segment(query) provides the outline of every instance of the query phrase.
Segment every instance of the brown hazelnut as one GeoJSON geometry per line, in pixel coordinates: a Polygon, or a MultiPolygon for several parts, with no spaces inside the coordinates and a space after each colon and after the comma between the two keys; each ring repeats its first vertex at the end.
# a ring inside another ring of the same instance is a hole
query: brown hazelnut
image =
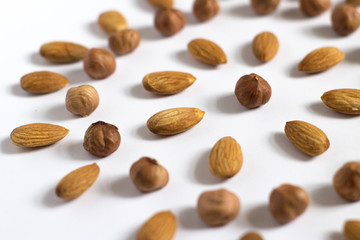
{"type": "Polygon", "coordinates": [[[109,39],[109,45],[110,49],[118,55],[123,55],[131,52],[135,50],[138,46],[140,42],[140,35],[136,30],[130,29],[126,29],[112,35],[109,39]]]}
{"type": "Polygon", "coordinates": [[[360,238],[360,221],[358,220],[349,220],[345,222],[343,230],[343,234],[345,238],[345,240],[359,240],[360,238]]]}
{"type": "Polygon", "coordinates": [[[157,11],[155,18],[155,25],[156,29],[164,35],[166,36],[170,36],[175,34],[178,32],[185,26],[186,22],[186,18],[184,14],[184,13],[179,10],[173,9],[161,9],[157,11]]]}
{"type": "Polygon", "coordinates": [[[237,81],[234,92],[239,102],[244,106],[250,108],[255,108],[265,104],[268,102],[271,96],[271,88],[267,81],[263,79],[263,78],[256,74],[252,73],[252,74],[243,76],[237,81]]]}
{"type": "Polygon", "coordinates": [[[349,201],[359,201],[360,199],[360,162],[347,162],[337,171],[333,178],[333,185],[336,191],[340,196],[349,201]]]}
{"type": "Polygon", "coordinates": [[[127,22],[125,18],[122,14],[117,11],[111,10],[113,11],[108,11],[101,14],[98,18],[98,23],[102,30],[108,34],[112,34],[118,32],[127,28],[127,22]]]}
{"type": "Polygon", "coordinates": [[[246,234],[242,236],[240,240],[263,240],[262,236],[259,233],[255,232],[250,232],[246,233],[246,234]]]}
{"type": "Polygon", "coordinates": [[[84,59],[84,69],[87,74],[91,77],[95,79],[103,79],[109,76],[115,72],[116,66],[116,62],[114,56],[109,52],[103,49],[102,49],[92,48],[94,49],[90,49],[84,59]]]}
{"type": "Polygon", "coordinates": [[[133,182],[137,189],[144,192],[151,192],[162,188],[166,186],[169,180],[169,175],[166,169],[162,166],[154,159],[147,157],[142,157],[131,166],[130,171],[130,176],[133,182]]]}
{"type": "Polygon", "coordinates": [[[218,190],[203,192],[198,199],[197,206],[197,211],[201,219],[206,223],[211,226],[219,226],[224,225],[228,223],[236,218],[239,212],[240,208],[240,201],[238,197],[234,193],[230,192],[225,189],[220,189],[218,190]]]}
{"type": "Polygon", "coordinates": [[[309,204],[309,198],[307,192],[303,189],[297,186],[292,185],[288,184],[284,184],[274,189],[271,194],[270,197],[269,209],[271,213],[276,220],[281,223],[287,223],[293,220],[302,214],[306,209],[309,204]]]}
{"type": "Polygon", "coordinates": [[[344,36],[348,35],[352,33],[359,27],[360,23],[360,15],[356,8],[352,5],[348,4],[343,4],[338,6],[333,10],[331,18],[332,22],[332,26],[336,33],[340,35],[344,36]]]}
{"type": "Polygon", "coordinates": [[[67,110],[72,113],[75,114],[83,116],[88,116],[98,107],[99,103],[99,96],[96,90],[93,86],[89,85],[81,85],[81,86],[70,88],[67,92],[65,101],[67,110]]]}
{"type": "Polygon", "coordinates": [[[85,150],[94,155],[100,157],[104,157],[109,155],[116,151],[120,145],[121,139],[119,132],[117,127],[111,124],[106,123],[102,121],[99,121],[92,124],[87,130],[84,137],[84,141],[83,146],[85,150]]]}
{"type": "Polygon", "coordinates": [[[302,12],[306,15],[311,16],[315,16],[319,15],[331,7],[331,1],[329,0],[300,0],[300,8],[302,12]]]}
{"type": "Polygon", "coordinates": [[[220,9],[219,5],[217,0],[195,0],[193,7],[193,13],[196,18],[200,21],[206,21],[212,18],[217,15],[220,9]]]}
{"type": "Polygon", "coordinates": [[[346,0],[346,3],[351,4],[357,6],[359,6],[360,4],[360,0],[346,0]]]}
{"type": "Polygon", "coordinates": [[[280,1],[281,0],[251,0],[251,5],[255,12],[260,15],[264,15],[272,13],[277,7],[280,1]]]}

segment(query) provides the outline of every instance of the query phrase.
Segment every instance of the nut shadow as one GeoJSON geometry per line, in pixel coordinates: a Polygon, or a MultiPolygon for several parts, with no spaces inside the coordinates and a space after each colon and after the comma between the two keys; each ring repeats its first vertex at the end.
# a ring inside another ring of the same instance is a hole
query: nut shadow
{"type": "MultiPolygon", "coordinates": [[[[193,25],[200,24],[201,22],[197,20],[193,13],[191,12],[184,12],[184,14],[186,18],[186,25],[193,25]]],[[[211,19],[207,22],[209,22],[213,19],[211,19]]],[[[214,19],[216,17],[215,15],[214,19]]]]}
{"type": "Polygon", "coordinates": [[[58,66],[62,64],[58,63],[54,63],[49,61],[41,56],[39,52],[35,52],[29,55],[29,61],[33,64],[40,66],[58,66]]]}
{"type": "Polygon", "coordinates": [[[310,32],[317,37],[327,39],[334,39],[339,38],[339,34],[338,36],[335,31],[334,31],[330,25],[323,25],[321,26],[316,26],[310,29],[310,32]]]}
{"type": "Polygon", "coordinates": [[[182,50],[176,53],[176,58],[178,59],[184,64],[190,67],[199,69],[210,70],[216,70],[218,66],[214,66],[209,64],[203,63],[194,58],[187,50],[182,50]]]}
{"type": "Polygon", "coordinates": [[[331,109],[321,102],[315,102],[307,106],[308,109],[313,112],[320,115],[327,117],[342,119],[351,119],[357,117],[357,115],[348,115],[337,112],[336,111],[331,109]]]}
{"type": "Polygon", "coordinates": [[[204,222],[202,222],[199,216],[195,207],[188,207],[183,209],[178,213],[180,225],[185,229],[204,229],[208,227],[204,222]]]}
{"type": "Polygon", "coordinates": [[[46,113],[46,117],[51,120],[54,121],[65,121],[70,119],[74,119],[81,118],[81,117],[71,113],[66,110],[65,104],[58,104],[58,105],[51,107],[46,113]]]}
{"type": "Polygon", "coordinates": [[[229,9],[229,13],[234,16],[244,18],[258,18],[262,16],[256,14],[254,10],[252,9],[250,5],[243,5],[239,6],[233,7],[229,9]]]}
{"type": "Polygon", "coordinates": [[[263,63],[256,58],[252,50],[252,42],[248,42],[241,47],[240,52],[242,54],[238,55],[242,57],[238,60],[242,62],[244,62],[248,65],[254,67],[262,65],[263,63]]]}
{"type": "Polygon", "coordinates": [[[266,204],[261,204],[249,210],[247,214],[247,219],[248,221],[253,227],[263,229],[273,228],[281,226],[283,226],[279,223],[272,217],[266,204]]]}
{"type": "Polygon", "coordinates": [[[3,139],[1,143],[1,149],[2,153],[7,154],[15,154],[26,153],[30,152],[35,151],[38,149],[40,149],[43,147],[29,148],[25,148],[16,146],[12,144],[10,137],[7,137],[3,139]]]}
{"type": "MultiPolygon", "coordinates": [[[[125,240],[133,240],[137,239],[137,235],[138,229],[133,229],[130,233],[125,239],[125,240]]],[[[118,239],[121,240],[123,240],[124,238],[124,236],[122,236],[118,239]]]]}
{"type": "Polygon", "coordinates": [[[344,199],[343,199],[337,194],[335,190],[331,184],[324,184],[326,185],[322,185],[311,192],[310,196],[311,198],[314,203],[320,206],[327,207],[334,207],[349,204],[349,202],[344,199]]]}
{"type": "Polygon", "coordinates": [[[43,205],[45,205],[47,207],[52,208],[60,206],[66,204],[66,201],[63,200],[56,196],[54,188],[50,188],[44,196],[42,200],[43,205]]]}
{"type": "Polygon", "coordinates": [[[290,141],[287,137],[285,133],[279,132],[277,132],[272,135],[270,140],[271,144],[275,145],[278,149],[281,149],[284,154],[288,157],[302,161],[309,161],[313,159],[313,157],[307,155],[296,148],[290,141]]]}
{"type": "Polygon", "coordinates": [[[92,22],[87,25],[88,30],[95,36],[102,39],[107,39],[108,37],[108,35],[103,31],[102,30],[98,24],[97,22],[92,22]]]}
{"type": "Polygon", "coordinates": [[[143,0],[135,0],[135,2],[139,8],[140,9],[147,12],[156,14],[154,13],[158,10],[156,8],[150,5],[147,1],[143,0]]]}
{"type": "Polygon", "coordinates": [[[155,41],[155,40],[166,39],[163,35],[156,30],[154,26],[143,26],[145,27],[140,27],[136,29],[139,33],[141,37],[142,40],[155,41]]]}
{"type": "Polygon", "coordinates": [[[288,20],[292,20],[296,21],[303,20],[311,18],[312,17],[308,17],[301,12],[299,7],[295,8],[293,8],[287,9],[281,12],[280,16],[288,20]]]}
{"type": "Polygon", "coordinates": [[[34,97],[39,97],[47,94],[33,94],[28,92],[21,88],[20,82],[16,84],[13,84],[10,88],[10,92],[14,95],[20,97],[27,97],[25,98],[34,97]]]}
{"type": "Polygon", "coordinates": [[[219,111],[228,114],[236,114],[248,111],[248,109],[242,106],[238,101],[234,93],[227,93],[229,94],[225,94],[219,97],[216,102],[216,106],[219,111]]]}
{"type": "Polygon", "coordinates": [[[346,56],[345,60],[352,63],[360,64],[360,48],[356,48],[346,52],[346,56]]]}
{"type": "Polygon", "coordinates": [[[194,177],[196,181],[202,184],[210,185],[223,183],[225,180],[226,179],[221,179],[216,177],[212,175],[208,167],[209,155],[211,150],[209,149],[203,153],[201,154],[197,163],[194,170],[194,177]]]}
{"type": "Polygon", "coordinates": [[[168,137],[166,136],[162,136],[152,133],[147,127],[142,125],[143,126],[138,127],[136,131],[137,135],[143,139],[146,140],[158,140],[165,139],[168,137]]]}
{"type": "Polygon", "coordinates": [[[92,79],[86,74],[82,68],[80,69],[75,69],[70,71],[63,75],[66,76],[68,78],[70,86],[71,85],[77,85],[86,83],[92,81],[92,79]]]}
{"type": "Polygon", "coordinates": [[[309,74],[302,72],[298,70],[298,64],[300,63],[294,63],[291,67],[289,72],[289,76],[293,78],[304,78],[308,76],[309,76],[309,74]]]}
{"type": "Polygon", "coordinates": [[[128,175],[125,175],[120,177],[111,183],[110,188],[112,192],[113,193],[117,196],[125,198],[131,198],[143,196],[144,194],[137,189],[136,188],[128,175]]]}
{"type": "Polygon", "coordinates": [[[86,160],[90,160],[92,161],[102,159],[102,158],[91,154],[84,149],[83,145],[83,141],[75,141],[74,143],[70,144],[68,148],[68,152],[71,157],[71,159],[86,161],[86,160]]]}
{"type": "Polygon", "coordinates": [[[142,99],[154,99],[166,97],[167,97],[171,95],[160,95],[154,94],[144,89],[143,85],[141,84],[137,84],[131,87],[129,93],[130,91],[131,95],[137,98],[142,99]]]}
{"type": "Polygon", "coordinates": [[[332,240],[344,240],[343,235],[341,232],[333,232],[329,233],[329,234],[327,239],[332,240]]]}

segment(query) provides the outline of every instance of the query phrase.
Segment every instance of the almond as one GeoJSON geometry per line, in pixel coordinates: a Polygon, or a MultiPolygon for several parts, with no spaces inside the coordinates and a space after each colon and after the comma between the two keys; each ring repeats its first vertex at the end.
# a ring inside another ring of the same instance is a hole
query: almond
{"type": "Polygon", "coordinates": [[[54,42],[50,42],[45,44],[41,46],[40,50],[40,54],[45,58],[50,61],[58,63],[69,63],[76,62],[84,58],[88,50],[89,49],[81,45],[75,43],[60,41],[56,41],[54,42]]]}
{"type": "Polygon", "coordinates": [[[288,138],[299,150],[308,155],[312,156],[316,156],[321,154],[329,148],[330,144],[328,139],[326,135],[322,130],[315,126],[309,123],[302,121],[296,120],[294,121],[290,121],[286,123],[285,129],[285,133],[288,138]]]}
{"type": "Polygon", "coordinates": [[[335,89],[337,90],[332,90],[324,93],[321,98],[324,104],[336,111],[345,114],[360,114],[360,90],[356,89],[335,89]]]}
{"type": "Polygon", "coordinates": [[[22,77],[20,81],[21,87],[26,91],[32,93],[39,94],[48,93],[59,90],[68,84],[68,79],[65,77],[59,74],[53,72],[45,71],[38,71],[40,72],[35,72],[27,74],[22,77]]]}
{"type": "Polygon", "coordinates": [[[139,240],[169,240],[173,239],[174,236],[176,231],[177,225],[177,221],[175,215],[170,211],[164,211],[157,213],[154,215],[148,220],[145,223],[138,231],[136,239],[139,240]]]}
{"type": "Polygon", "coordinates": [[[185,107],[183,108],[174,108],[161,111],[153,115],[147,122],[147,126],[150,131],[156,134],[163,135],[174,135],[185,131],[191,128],[200,122],[204,116],[205,112],[197,108],[189,108],[185,107]]]}
{"type": "Polygon", "coordinates": [[[215,176],[221,178],[229,178],[237,174],[240,170],[242,166],[243,162],[243,157],[240,145],[234,138],[229,136],[219,139],[210,152],[208,166],[211,173],[215,176]]]}
{"type": "Polygon", "coordinates": [[[164,71],[162,72],[156,72],[147,74],[143,79],[142,83],[144,88],[148,91],[158,94],[163,95],[169,95],[178,93],[182,91],[193,84],[196,79],[193,75],[184,72],[168,71],[164,71]]]}
{"type": "Polygon", "coordinates": [[[269,32],[262,32],[255,37],[252,44],[253,53],[259,60],[263,62],[267,62],[274,58],[277,52],[279,47],[279,43],[277,38],[273,33],[269,32]]]}
{"type": "Polygon", "coordinates": [[[69,130],[61,126],[51,124],[43,123],[33,123],[18,127],[13,130],[10,135],[11,140],[14,145],[22,147],[37,147],[49,145],[54,143],[64,138],[68,134],[69,130]]]}
{"type": "Polygon", "coordinates": [[[227,63],[227,58],[223,50],[215,43],[211,41],[204,39],[195,39],[188,43],[188,50],[193,57],[202,62],[212,65],[216,65],[223,64],[227,63]]]}
{"type": "Polygon", "coordinates": [[[310,53],[302,60],[298,66],[298,70],[303,72],[310,73],[315,73],[324,71],[334,66],[345,59],[345,54],[340,50],[334,47],[324,47],[315,50],[310,53]]]}
{"type": "Polygon", "coordinates": [[[160,8],[172,8],[174,4],[173,1],[174,0],[148,0],[146,1],[155,7],[160,8]]]}
{"type": "Polygon", "coordinates": [[[127,22],[125,18],[120,12],[113,10],[105,12],[103,12],[98,18],[98,23],[102,30],[107,33],[109,34],[113,34],[127,28],[127,22]]]}
{"type": "Polygon", "coordinates": [[[347,220],[344,225],[343,230],[343,234],[346,240],[359,240],[360,238],[360,221],[358,220],[347,220]]]}
{"type": "Polygon", "coordinates": [[[85,191],[91,187],[97,178],[99,174],[100,170],[99,166],[95,163],[88,165],[79,168],[71,172],[64,177],[58,184],[56,188],[56,195],[61,198],[67,200],[72,200],[82,195],[85,191]]]}

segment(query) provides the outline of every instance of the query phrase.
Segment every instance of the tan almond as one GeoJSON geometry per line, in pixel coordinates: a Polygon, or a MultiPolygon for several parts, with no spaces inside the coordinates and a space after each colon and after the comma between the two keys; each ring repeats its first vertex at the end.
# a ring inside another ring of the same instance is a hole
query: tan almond
{"type": "Polygon", "coordinates": [[[302,60],[298,66],[298,70],[303,72],[310,73],[315,73],[324,71],[334,66],[345,59],[345,54],[340,50],[334,47],[324,47],[315,50],[310,53],[302,60]]]}
{"type": "Polygon", "coordinates": [[[62,88],[68,84],[68,79],[62,75],[61,75],[57,73],[46,71],[41,71],[37,72],[33,72],[25,75],[21,78],[20,83],[22,88],[26,91],[31,93],[40,94],[53,92],[58,90],[62,88]]]}
{"type": "Polygon", "coordinates": [[[263,62],[267,62],[274,58],[278,51],[279,45],[278,39],[277,38],[273,33],[269,32],[262,32],[255,37],[252,44],[252,49],[254,54],[259,60],[263,62]]]}
{"type": "Polygon", "coordinates": [[[330,143],[326,135],[322,130],[315,126],[309,123],[302,121],[297,120],[293,121],[290,121],[286,123],[285,129],[285,133],[288,138],[292,143],[297,148],[304,153],[310,156],[316,156],[321,154],[326,151],[330,147],[330,143]]]}
{"type": "Polygon", "coordinates": [[[241,148],[238,142],[233,138],[229,136],[219,139],[210,152],[208,166],[211,173],[215,176],[221,178],[228,178],[232,177],[237,174],[240,170],[242,166],[243,162],[243,157],[241,148]]]}
{"type": "Polygon", "coordinates": [[[215,43],[209,40],[203,39],[194,39],[188,43],[188,50],[193,57],[202,62],[212,65],[216,65],[223,64],[227,63],[227,58],[223,50],[215,43]]]}
{"type": "Polygon", "coordinates": [[[147,220],[137,233],[136,240],[172,240],[176,232],[177,226],[177,221],[175,215],[170,211],[163,211],[157,213],[147,220]]]}
{"type": "Polygon", "coordinates": [[[113,10],[112,11],[108,11],[101,14],[98,18],[98,23],[102,30],[107,33],[109,34],[113,34],[117,32],[121,31],[127,28],[127,22],[125,18],[120,12],[113,10]]]}
{"type": "Polygon", "coordinates": [[[155,7],[160,8],[172,8],[174,4],[174,1],[172,0],[148,0],[146,1],[155,7]]]}
{"type": "Polygon", "coordinates": [[[13,130],[10,135],[11,140],[14,145],[22,147],[37,147],[49,145],[54,143],[64,138],[68,134],[69,130],[61,126],[52,124],[44,123],[33,123],[18,127],[13,130]]]}
{"type": "Polygon", "coordinates": [[[61,198],[65,200],[72,200],[78,197],[91,187],[96,180],[99,174],[100,170],[99,166],[95,163],[88,165],[79,168],[71,172],[64,177],[58,184],[56,188],[56,195],[61,198]]]}
{"type": "Polygon", "coordinates": [[[324,104],[336,111],[344,114],[348,114],[355,115],[360,114],[360,90],[356,89],[337,89],[329,91],[328,91],[323,94],[321,98],[324,104]]]}
{"type": "Polygon", "coordinates": [[[85,47],[81,45],[75,43],[60,41],[56,41],[54,42],[50,42],[42,45],[40,49],[40,53],[43,57],[52,62],[59,63],[70,63],[79,61],[83,59],[88,51],[88,48],[85,47]]]}
{"type": "Polygon", "coordinates": [[[343,230],[343,235],[345,238],[345,240],[359,240],[360,238],[360,220],[347,220],[344,225],[343,230]]]}
{"type": "Polygon", "coordinates": [[[193,84],[196,79],[193,75],[184,72],[170,71],[165,71],[161,72],[156,72],[150,73],[145,76],[142,81],[144,89],[153,93],[164,95],[169,95],[178,93],[184,90],[193,84]]]}
{"type": "Polygon", "coordinates": [[[200,122],[204,116],[205,112],[197,108],[191,108],[185,107],[183,108],[174,108],[161,111],[153,115],[147,122],[147,126],[150,131],[156,134],[161,135],[174,135],[185,131],[191,128],[200,122]]]}

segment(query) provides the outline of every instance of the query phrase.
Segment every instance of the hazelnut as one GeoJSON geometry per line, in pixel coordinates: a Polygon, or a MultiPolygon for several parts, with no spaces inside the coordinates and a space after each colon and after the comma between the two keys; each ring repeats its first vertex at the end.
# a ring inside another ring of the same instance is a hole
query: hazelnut
{"type": "Polygon", "coordinates": [[[71,88],[67,91],[66,98],[65,103],[66,101],[66,107],[68,111],[74,114],[80,115],[84,117],[89,115],[98,107],[99,103],[99,96],[96,90],[93,86],[89,85],[82,85],[80,86],[71,88]]]}
{"type": "Polygon", "coordinates": [[[345,238],[345,240],[359,240],[360,238],[360,221],[358,220],[349,220],[345,222],[343,230],[343,234],[345,238]]]}
{"type": "Polygon", "coordinates": [[[118,55],[123,55],[131,52],[135,50],[138,46],[140,42],[140,34],[136,31],[132,29],[126,29],[112,35],[109,39],[109,45],[110,49],[118,55]]]}
{"type": "Polygon", "coordinates": [[[255,12],[260,15],[264,15],[272,13],[277,7],[280,1],[281,0],[251,0],[251,5],[255,12]]]}
{"type": "Polygon", "coordinates": [[[220,189],[218,190],[203,192],[198,199],[197,206],[197,211],[201,219],[206,223],[211,226],[219,226],[224,225],[228,223],[236,218],[239,212],[240,208],[240,201],[238,197],[234,193],[230,192],[225,189],[220,189]]]}
{"type": "Polygon", "coordinates": [[[313,17],[311,16],[315,16],[319,15],[325,11],[330,8],[331,4],[330,0],[300,0],[300,9],[304,14],[313,17]]]}
{"type": "Polygon", "coordinates": [[[186,18],[184,14],[184,13],[179,10],[173,9],[161,9],[157,11],[155,18],[155,25],[156,29],[164,35],[166,36],[170,36],[175,34],[178,32],[185,26],[186,22],[186,18]]]}
{"type": "Polygon", "coordinates": [[[116,68],[116,62],[114,56],[109,52],[103,49],[92,48],[94,49],[90,49],[84,59],[84,69],[87,74],[91,77],[95,79],[103,79],[113,74],[116,68]]]}
{"type": "Polygon", "coordinates": [[[360,199],[360,162],[347,162],[337,171],[333,178],[333,185],[336,191],[340,196],[349,201],[359,201],[360,199]]]}
{"type": "Polygon", "coordinates": [[[122,14],[117,11],[111,10],[113,11],[108,11],[101,14],[98,18],[98,23],[102,30],[108,34],[112,34],[118,32],[127,28],[127,22],[125,18],[122,14]]]}
{"type": "Polygon", "coordinates": [[[306,209],[309,203],[309,198],[307,192],[300,187],[288,184],[284,184],[273,190],[270,196],[270,201],[269,208],[271,213],[276,220],[281,223],[287,223],[293,220],[302,214],[306,209]]]}
{"type": "Polygon", "coordinates": [[[250,108],[255,108],[265,104],[268,102],[271,96],[271,88],[267,81],[263,79],[263,78],[256,74],[252,73],[252,74],[243,76],[237,81],[236,86],[234,92],[239,102],[244,106],[250,108]]]}
{"type": "Polygon", "coordinates": [[[144,192],[151,192],[162,188],[167,185],[169,180],[169,176],[167,170],[162,166],[154,159],[147,157],[143,157],[137,161],[131,166],[130,171],[130,176],[133,182],[137,189],[144,192]]]}
{"type": "Polygon", "coordinates": [[[116,151],[120,145],[121,139],[119,132],[117,127],[111,124],[106,123],[102,121],[99,121],[92,124],[87,130],[84,137],[84,141],[83,146],[85,150],[94,155],[100,157],[104,157],[109,155],[116,151]]]}
{"type": "Polygon", "coordinates": [[[217,15],[220,9],[219,5],[217,0],[195,0],[193,7],[193,13],[196,18],[200,21],[206,21],[212,18],[217,15]]]}
{"type": "Polygon", "coordinates": [[[246,234],[242,236],[240,240],[263,240],[262,236],[256,232],[250,232],[246,233],[246,234]]]}
{"type": "Polygon", "coordinates": [[[331,18],[332,22],[332,26],[336,33],[340,35],[344,36],[348,35],[352,33],[359,27],[360,23],[360,15],[359,13],[353,5],[347,4],[343,4],[338,6],[333,10],[331,18]]]}

